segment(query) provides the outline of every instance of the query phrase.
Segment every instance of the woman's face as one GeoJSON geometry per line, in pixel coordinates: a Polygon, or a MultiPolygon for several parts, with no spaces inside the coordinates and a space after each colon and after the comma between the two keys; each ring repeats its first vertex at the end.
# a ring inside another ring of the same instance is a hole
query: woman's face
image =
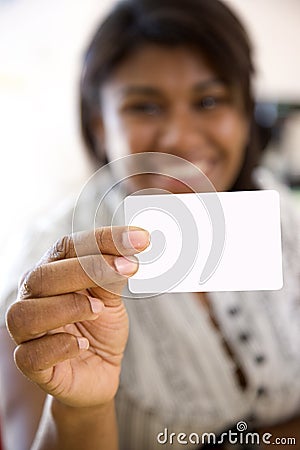
{"type": "MultiPolygon", "coordinates": [[[[101,104],[102,116],[97,124],[96,131],[98,138],[105,147],[109,162],[124,155],[145,152],[161,152],[181,157],[196,165],[209,179],[217,191],[228,190],[235,180],[240,170],[248,137],[249,125],[242,107],[242,100],[237,97],[233,98],[232,92],[211,68],[201,54],[183,46],[167,47],[149,44],[139,49],[118,66],[101,91],[101,104]]],[[[186,191],[182,184],[171,179],[165,180],[157,177],[155,182],[157,187],[169,190],[174,193],[186,191]]],[[[149,178],[143,187],[154,187],[148,185],[153,182],[149,178]]]]}

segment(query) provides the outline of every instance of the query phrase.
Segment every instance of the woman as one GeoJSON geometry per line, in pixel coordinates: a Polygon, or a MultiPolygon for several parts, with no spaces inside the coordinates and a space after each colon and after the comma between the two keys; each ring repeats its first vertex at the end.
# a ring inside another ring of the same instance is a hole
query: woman
{"type": "MultiPolygon", "coordinates": [[[[135,228],[97,228],[95,236],[103,258],[90,245],[95,232],[88,231],[59,239],[38,262],[35,255],[25,261],[36,266],[23,276],[18,293],[19,301],[10,306],[7,315],[7,326],[17,346],[15,356],[17,366],[34,384],[30,384],[8,363],[1,367],[3,392],[6,413],[4,429],[11,449],[152,449],[161,447],[162,433],[174,433],[171,448],[182,448],[175,435],[208,432],[219,433],[243,419],[257,427],[276,425],[299,415],[299,382],[300,358],[298,354],[299,316],[296,310],[299,299],[298,254],[293,242],[293,216],[283,201],[283,228],[285,287],[281,292],[168,294],[154,300],[123,301],[122,293],[127,281],[138,269],[137,259],[123,257],[136,254],[150,245],[147,230],[135,228]],[[93,274],[94,281],[84,272],[75,252],[79,245],[86,265],[93,274]]],[[[118,4],[99,28],[87,51],[81,81],[81,111],[83,136],[97,167],[124,155],[145,152],[165,153],[188,160],[201,170],[219,191],[248,189],[273,186],[267,179],[262,185],[252,177],[259,153],[255,137],[251,83],[252,67],[249,44],[242,25],[220,1],[192,0],[130,0],[118,4]],[[122,145],[114,147],[115,136],[122,145]]],[[[66,213],[64,219],[52,224],[52,231],[41,235],[42,245],[35,243],[40,252],[62,235],[70,232],[70,216],[66,213]]],[[[181,183],[167,184],[158,177],[134,180],[136,189],[166,186],[173,192],[187,191],[181,183]]],[[[1,332],[2,353],[9,360],[13,346],[3,328],[1,332]]],[[[103,225],[111,225],[111,215],[101,217],[103,225]]],[[[12,303],[16,295],[15,291],[7,296],[7,303],[12,303]]],[[[196,448],[201,442],[189,441],[187,448],[196,448]]],[[[82,229],[88,229],[82,212],[82,229]]]]}

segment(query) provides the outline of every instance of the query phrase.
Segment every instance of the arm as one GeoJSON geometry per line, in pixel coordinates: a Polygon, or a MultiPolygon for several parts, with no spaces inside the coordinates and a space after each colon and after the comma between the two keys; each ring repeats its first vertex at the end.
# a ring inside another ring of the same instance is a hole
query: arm
{"type": "Polygon", "coordinates": [[[81,450],[84,448],[90,450],[108,449],[113,450],[118,450],[118,434],[114,403],[113,400],[106,404],[99,407],[93,407],[77,408],[67,406],[50,397],[46,403],[43,417],[32,450],[81,450]]]}

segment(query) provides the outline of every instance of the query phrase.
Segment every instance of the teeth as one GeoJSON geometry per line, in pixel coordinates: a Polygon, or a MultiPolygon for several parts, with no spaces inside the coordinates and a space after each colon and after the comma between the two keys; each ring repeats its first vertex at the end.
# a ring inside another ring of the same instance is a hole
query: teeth
{"type": "Polygon", "coordinates": [[[180,179],[182,177],[190,176],[194,174],[195,174],[196,169],[192,166],[191,165],[187,165],[181,166],[182,165],[179,165],[175,166],[169,166],[165,168],[162,168],[161,173],[164,175],[169,176],[180,179]]]}
{"type": "Polygon", "coordinates": [[[203,171],[205,170],[204,164],[202,165],[201,163],[201,165],[197,163],[197,164],[190,165],[178,166],[169,167],[164,170],[162,170],[162,173],[168,175],[166,176],[171,176],[179,179],[182,177],[186,178],[199,175],[198,174],[197,168],[198,168],[203,171]]]}
{"type": "Polygon", "coordinates": [[[199,175],[198,169],[205,174],[214,166],[214,162],[206,159],[201,159],[203,160],[198,160],[190,164],[176,165],[170,167],[162,168],[161,173],[167,176],[173,177],[179,179],[186,179],[194,177],[199,175]]]}

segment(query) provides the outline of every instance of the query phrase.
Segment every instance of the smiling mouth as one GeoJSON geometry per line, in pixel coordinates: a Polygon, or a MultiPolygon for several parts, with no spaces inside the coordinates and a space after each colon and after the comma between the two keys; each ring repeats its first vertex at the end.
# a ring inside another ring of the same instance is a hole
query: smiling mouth
{"type": "Polygon", "coordinates": [[[159,176],[159,180],[157,179],[153,183],[154,187],[174,193],[193,192],[209,192],[217,190],[210,179],[218,165],[219,161],[216,159],[200,158],[195,161],[171,165],[164,167],[160,167],[155,176],[159,176]]]}
{"type": "Polygon", "coordinates": [[[162,174],[175,179],[179,181],[185,182],[192,179],[199,178],[203,173],[207,178],[216,167],[218,163],[218,159],[206,158],[202,158],[195,161],[189,163],[183,164],[179,164],[167,167],[166,169],[162,168],[161,172],[162,174]]]}
{"type": "Polygon", "coordinates": [[[144,181],[140,183],[142,186],[156,190],[157,189],[172,193],[197,192],[211,192],[217,190],[213,183],[216,181],[216,173],[221,162],[221,158],[214,155],[205,156],[207,155],[200,156],[196,159],[190,160],[179,158],[182,160],[168,164],[166,164],[165,160],[163,164],[158,164],[154,157],[151,161],[151,167],[147,168],[150,172],[146,175],[144,175],[144,181]]]}

